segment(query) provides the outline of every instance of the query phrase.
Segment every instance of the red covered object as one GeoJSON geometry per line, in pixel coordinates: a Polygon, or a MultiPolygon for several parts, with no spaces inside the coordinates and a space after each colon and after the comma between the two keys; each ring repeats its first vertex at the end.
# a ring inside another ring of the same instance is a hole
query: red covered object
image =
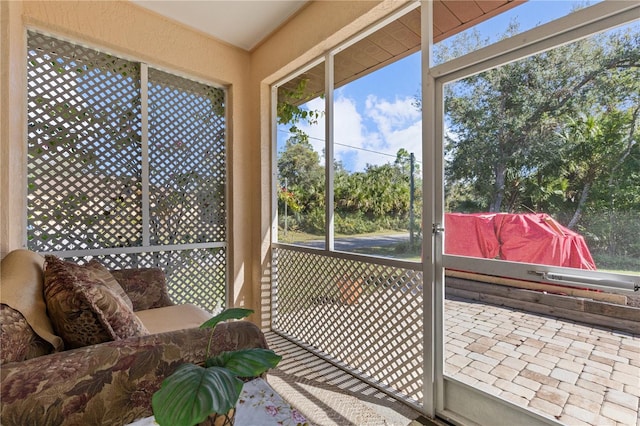
{"type": "Polygon", "coordinates": [[[473,214],[447,213],[445,217],[445,253],[466,256],[486,258],[498,258],[503,260],[528,263],[561,266],[583,269],[596,270],[595,264],[583,236],[561,225],[547,214],[513,214],[499,213],[473,214]]]}

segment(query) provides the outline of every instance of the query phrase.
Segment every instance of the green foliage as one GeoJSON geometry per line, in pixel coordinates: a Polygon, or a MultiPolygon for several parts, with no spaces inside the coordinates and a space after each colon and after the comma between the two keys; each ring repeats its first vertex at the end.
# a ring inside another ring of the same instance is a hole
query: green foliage
{"type": "Polygon", "coordinates": [[[578,227],[578,231],[584,236],[593,255],[601,255],[607,257],[634,258],[640,261],[640,240],[638,237],[638,225],[640,222],[640,210],[632,211],[609,211],[605,210],[600,214],[591,214],[587,213],[578,227]]]}
{"type": "Polygon", "coordinates": [[[246,378],[258,376],[268,369],[277,365],[282,357],[267,349],[257,348],[247,349],[230,352],[222,352],[217,356],[207,359],[206,363],[206,367],[223,367],[227,369],[237,376],[246,378]]]}
{"type": "Polygon", "coordinates": [[[484,206],[488,205],[488,201],[487,197],[480,194],[469,185],[467,185],[463,182],[454,182],[448,185],[448,189],[447,196],[445,200],[445,211],[452,212],[459,212],[463,213],[480,212],[484,211],[484,206]]]}
{"type": "Polygon", "coordinates": [[[218,323],[228,320],[233,319],[241,319],[246,317],[255,311],[250,309],[240,308],[228,308],[223,311],[217,315],[213,317],[201,324],[200,328],[208,328],[215,329],[218,323]]]}
{"type": "MultiPolygon", "coordinates": [[[[335,206],[335,231],[344,234],[353,234],[374,232],[384,229],[407,229],[409,221],[410,193],[410,155],[406,150],[400,149],[394,162],[380,165],[368,165],[363,172],[349,173],[337,163],[334,182],[335,206]]],[[[322,235],[325,227],[324,168],[319,163],[319,155],[304,136],[296,135],[288,140],[278,159],[279,182],[278,191],[278,209],[280,220],[279,226],[284,227],[285,204],[287,208],[287,229],[322,235]]],[[[419,167],[414,168],[414,215],[419,221],[422,197],[419,167]]]]}
{"type": "Polygon", "coordinates": [[[394,246],[394,253],[401,255],[409,255],[417,257],[421,255],[422,243],[422,238],[417,238],[413,243],[408,242],[404,242],[394,246]]]}
{"type": "Polygon", "coordinates": [[[374,221],[369,220],[365,218],[363,212],[354,212],[350,214],[337,214],[335,217],[335,221],[334,228],[337,233],[346,235],[370,233],[377,231],[381,228],[379,224],[374,221]]]}
{"type": "Polygon", "coordinates": [[[294,88],[290,89],[283,87],[279,88],[277,110],[277,114],[278,124],[291,124],[290,132],[300,135],[305,135],[297,128],[296,123],[304,121],[310,124],[316,124],[318,119],[322,116],[322,112],[301,108],[300,105],[318,96],[308,92],[307,87],[309,79],[301,79],[294,88]]]}
{"type": "Polygon", "coordinates": [[[324,201],[320,205],[315,208],[309,210],[302,220],[300,220],[302,226],[307,232],[316,234],[323,235],[325,231],[325,220],[324,201]]]}
{"type": "Polygon", "coordinates": [[[335,188],[336,207],[338,211],[347,212],[353,212],[358,211],[372,218],[388,215],[407,215],[409,206],[409,173],[403,169],[401,164],[385,164],[377,166],[368,165],[364,172],[356,172],[348,175],[341,179],[336,181],[335,188]]]}
{"type": "Polygon", "coordinates": [[[622,160],[629,146],[637,119],[639,50],[638,34],[628,31],[622,34],[609,34],[583,40],[479,74],[446,87],[445,108],[450,121],[450,133],[447,139],[447,183],[450,190],[455,184],[469,189],[456,191],[469,193],[471,204],[484,200],[478,211],[518,211],[526,205],[529,209],[578,210],[582,192],[587,184],[591,185],[611,171],[612,164],[622,160]]]}
{"type": "MultiPolygon", "coordinates": [[[[350,235],[370,233],[386,230],[407,230],[409,226],[408,218],[402,217],[383,216],[371,218],[367,217],[361,212],[355,212],[346,213],[340,212],[335,215],[334,229],[337,234],[350,235]]],[[[416,222],[419,223],[419,216],[417,216],[416,222]]]]}
{"type": "Polygon", "coordinates": [[[191,426],[202,422],[212,413],[225,414],[236,405],[242,391],[243,383],[238,377],[255,377],[278,364],[282,357],[267,349],[255,348],[224,352],[214,357],[209,357],[211,342],[217,323],[231,319],[241,319],[254,312],[250,309],[236,308],[229,308],[203,323],[200,327],[212,329],[203,367],[195,364],[184,364],[177,368],[175,372],[163,380],[161,387],[152,397],[152,406],[155,419],[160,425],[183,426],[191,426]]]}
{"type": "MultiPolygon", "coordinates": [[[[410,154],[402,148],[398,153],[395,162],[381,165],[368,165],[364,171],[349,173],[338,164],[334,181],[335,207],[335,231],[344,234],[353,234],[373,232],[384,229],[407,229],[409,221],[410,193],[410,154]]],[[[298,135],[288,140],[278,159],[279,182],[278,193],[278,208],[280,220],[280,226],[284,227],[285,204],[287,209],[287,229],[318,234],[324,234],[325,215],[324,168],[319,163],[319,155],[305,138],[298,135]]],[[[414,188],[414,216],[420,218],[421,188],[421,179],[417,177],[419,173],[417,166],[414,170],[415,183],[414,188]]]]}
{"type": "Polygon", "coordinates": [[[280,154],[278,160],[279,183],[277,191],[278,195],[278,206],[279,216],[284,227],[285,209],[286,210],[287,229],[316,233],[324,233],[324,227],[325,184],[324,169],[319,163],[320,157],[309,142],[307,136],[302,133],[298,133],[286,141],[285,148],[280,154]]]}
{"type": "Polygon", "coordinates": [[[595,251],[591,254],[598,269],[602,270],[617,271],[622,271],[626,272],[631,271],[640,271],[640,258],[616,255],[614,256],[599,251],[595,251]]]}
{"type": "Polygon", "coordinates": [[[161,425],[192,426],[202,422],[212,413],[226,413],[235,406],[242,390],[243,383],[234,373],[227,369],[219,367],[210,367],[206,368],[192,364],[183,364],[171,375],[164,380],[160,389],[152,396],[152,403],[155,420],[161,425]]]}

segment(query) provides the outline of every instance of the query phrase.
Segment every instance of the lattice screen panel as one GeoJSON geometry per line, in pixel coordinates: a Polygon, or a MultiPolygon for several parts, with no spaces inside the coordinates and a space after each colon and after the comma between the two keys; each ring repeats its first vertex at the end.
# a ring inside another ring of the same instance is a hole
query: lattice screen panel
{"type": "Polygon", "coordinates": [[[140,94],[139,65],[109,55],[29,31],[28,47],[28,248],[39,251],[88,249],[136,245],[141,241],[141,205],[140,94]]]}
{"type": "Polygon", "coordinates": [[[338,258],[311,251],[273,248],[274,270],[273,281],[275,290],[273,320],[273,328],[310,345],[334,359],[389,387],[418,404],[422,403],[422,373],[423,351],[422,344],[423,322],[422,273],[417,271],[382,265],[338,258]]]}
{"type": "Polygon", "coordinates": [[[224,91],[159,71],[150,69],[149,74],[149,117],[151,232],[152,244],[182,244],[226,241],[226,210],[225,193],[226,183],[225,116],[224,91]]]}
{"type": "MultiPolygon", "coordinates": [[[[226,254],[224,248],[217,249],[201,249],[174,251],[135,253],[124,253],[95,257],[109,269],[142,268],[159,267],[165,271],[170,296],[175,303],[193,303],[212,313],[216,312],[222,307],[226,306],[225,293],[226,254]]],[[[72,258],[71,260],[81,263],[91,260],[92,257],[72,258]]]]}
{"type": "Polygon", "coordinates": [[[166,272],[170,294],[176,303],[191,302],[213,312],[226,304],[226,185],[225,94],[223,90],[150,69],[148,86],[141,87],[141,72],[146,66],[30,31],[28,35],[28,169],[27,236],[29,249],[41,252],[103,253],[103,249],[138,247],[141,252],[99,256],[112,268],[160,266],[166,272]],[[192,248],[191,243],[212,243],[220,248],[192,248]],[[149,187],[149,211],[144,211],[146,191],[149,187]],[[148,159],[149,176],[141,172],[148,159]],[[168,244],[172,244],[173,251],[161,251],[168,244]],[[147,127],[141,127],[145,116],[149,118],[147,127]],[[143,105],[144,94],[148,94],[148,103],[143,105]],[[151,225],[144,230],[146,216],[151,225]]]}

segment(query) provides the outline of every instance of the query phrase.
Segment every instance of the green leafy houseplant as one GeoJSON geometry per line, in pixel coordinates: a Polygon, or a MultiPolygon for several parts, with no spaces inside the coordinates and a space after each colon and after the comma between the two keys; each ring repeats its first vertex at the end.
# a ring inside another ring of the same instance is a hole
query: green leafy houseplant
{"type": "Polygon", "coordinates": [[[192,426],[203,422],[212,414],[224,415],[234,408],[238,401],[243,387],[242,377],[255,377],[276,366],[282,357],[267,349],[254,348],[225,352],[213,357],[209,357],[214,330],[217,324],[225,320],[245,318],[254,311],[241,308],[229,308],[202,324],[199,328],[210,328],[211,332],[203,366],[190,363],[183,364],[172,374],[164,379],[159,390],[152,396],[152,406],[155,419],[160,425],[183,426],[192,426]]]}

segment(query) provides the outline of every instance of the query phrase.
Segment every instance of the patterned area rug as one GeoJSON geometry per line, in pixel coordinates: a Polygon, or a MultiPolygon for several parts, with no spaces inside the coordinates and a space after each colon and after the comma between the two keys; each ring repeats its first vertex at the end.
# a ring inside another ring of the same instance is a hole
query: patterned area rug
{"type": "MultiPolygon", "coordinates": [[[[310,425],[306,418],[297,410],[284,400],[267,382],[262,379],[254,379],[244,384],[242,392],[236,408],[235,419],[234,424],[238,426],[295,426],[310,425]]],[[[128,426],[158,426],[153,417],[149,417],[136,421],[128,426]]]]}

